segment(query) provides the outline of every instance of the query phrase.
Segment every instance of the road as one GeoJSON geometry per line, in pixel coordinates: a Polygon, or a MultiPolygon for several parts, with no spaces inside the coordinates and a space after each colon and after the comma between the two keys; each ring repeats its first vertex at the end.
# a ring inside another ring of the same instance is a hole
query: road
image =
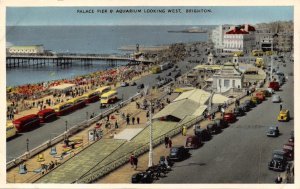
{"type": "MultiPolygon", "coordinates": [[[[50,123],[45,124],[38,128],[32,131],[25,133],[20,134],[15,138],[7,142],[6,160],[7,162],[25,153],[27,148],[26,139],[29,138],[29,150],[34,148],[52,138],[59,135],[65,131],[66,127],[69,128],[87,119],[87,111],[89,116],[93,113],[98,114],[106,110],[105,108],[99,109],[99,103],[95,102],[83,108],[65,116],[63,116],[56,120],[50,123]],[[67,120],[67,126],[66,125],[67,120]]],[[[170,69],[159,74],[151,74],[136,81],[137,84],[144,83],[145,86],[150,86],[150,87],[154,86],[157,82],[155,78],[159,75],[163,78],[172,70],[170,69]]],[[[118,95],[121,100],[123,95],[124,101],[138,92],[136,86],[130,86],[126,87],[122,87],[118,88],[118,95]]],[[[188,65],[187,61],[182,61],[177,64],[184,74],[187,70],[186,65],[188,65]]]]}
{"type": "MultiPolygon", "coordinates": [[[[184,161],[175,163],[172,171],[168,173],[166,177],[159,180],[155,183],[274,183],[274,179],[280,173],[268,170],[267,164],[271,159],[273,149],[274,150],[282,148],[283,144],[287,143],[291,131],[294,127],[294,120],[285,123],[277,121],[277,116],[279,112],[279,104],[273,104],[270,97],[268,100],[259,105],[254,109],[247,113],[247,115],[239,118],[237,122],[231,125],[221,133],[213,137],[211,141],[206,142],[200,149],[190,151],[191,157],[184,161]],[[267,138],[266,133],[269,126],[278,126],[282,134],[277,138],[267,138]]],[[[293,119],[294,114],[294,80],[293,76],[288,76],[289,80],[286,84],[282,86],[283,91],[275,92],[283,98],[283,107],[289,109],[293,119]]],[[[286,68],[282,67],[280,68],[285,74],[293,72],[293,64],[288,63],[286,68]]]]}

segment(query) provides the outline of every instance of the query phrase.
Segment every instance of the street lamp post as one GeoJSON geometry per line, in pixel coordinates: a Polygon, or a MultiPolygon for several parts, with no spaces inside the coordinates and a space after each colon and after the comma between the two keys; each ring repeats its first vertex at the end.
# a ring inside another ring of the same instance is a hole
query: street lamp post
{"type": "Polygon", "coordinates": [[[152,130],[152,103],[150,100],[150,108],[149,121],[148,123],[150,127],[149,130],[150,134],[149,143],[149,158],[148,167],[154,166],[153,165],[153,149],[152,140],[153,136],[151,135],[153,135],[152,130]]]}
{"type": "Polygon", "coordinates": [[[29,139],[27,138],[26,140],[27,152],[29,152],[29,139]]]}
{"type": "Polygon", "coordinates": [[[67,132],[68,128],[68,121],[65,121],[65,129],[66,127],[65,131],[67,132]]]}

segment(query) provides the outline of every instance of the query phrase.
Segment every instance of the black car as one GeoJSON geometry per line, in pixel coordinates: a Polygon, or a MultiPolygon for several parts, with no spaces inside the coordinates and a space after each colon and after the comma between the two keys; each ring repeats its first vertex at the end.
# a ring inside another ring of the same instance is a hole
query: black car
{"type": "Polygon", "coordinates": [[[244,104],[245,104],[251,108],[254,108],[256,106],[255,102],[254,104],[251,100],[245,100],[244,104]]]}
{"type": "Polygon", "coordinates": [[[198,136],[199,136],[202,141],[207,141],[211,139],[211,133],[206,129],[198,127],[196,127],[194,131],[194,134],[198,136]]]}
{"type": "Polygon", "coordinates": [[[284,171],[286,170],[287,162],[287,158],[285,156],[285,152],[281,150],[275,150],[273,153],[272,160],[268,163],[268,167],[270,170],[279,171],[284,171]]]}
{"type": "Polygon", "coordinates": [[[269,127],[268,131],[267,132],[267,136],[272,137],[278,137],[279,136],[279,132],[278,128],[273,127],[269,127]]]}
{"type": "Polygon", "coordinates": [[[139,84],[137,87],[137,89],[143,89],[144,88],[144,84],[139,84]]]}
{"type": "Polygon", "coordinates": [[[240,107],[240,109],[241,107],[244,112],[249,112],[251,108],[249,108],[251,107],[246,104],[241,104],[240,107]]]}
{"type": "Polygon", "coordinates": [[[241,107],[238,107],[234,108],[234,114],[237,118],[237,116],[241,116],[245,115],[245,113],[242,109],[241,107]]]}
{"type": "Polygon", "coordinates": [[[166,75],[169,76],[173,75],[172,74],[172,72],[170,72],[166,75]]]}
{"type": "Polygon", "coordinates": [[[222,119],[215,119],[214,122],[216,123],[217,127],[221,127],[219,128],[223,129],[225,128],[228,127],[228,123],[226,122],[222,119]]]}
{"type": "Polygon", "coordinates": [[[218,125],[214,122],[212,122],[207,125],[207,130],[212,134],[216,134],[221,132],[221,128],[217,126],[218,125]]]}
{"type": "Polygon", "coordinates": [[[153,182],[153,178],[151,173],[149,172],[142,172],[134,174],[131,178],[131,183],[151,183],[153,182]]]}
{"type": "Polygon", "coordinates": [[[180,161],[184,159],[189,156],[189,154],[188,149],[184,148],[184,146],[173,146],[170,150],[170,152],[169,159],[175,161],[180,161]]]}

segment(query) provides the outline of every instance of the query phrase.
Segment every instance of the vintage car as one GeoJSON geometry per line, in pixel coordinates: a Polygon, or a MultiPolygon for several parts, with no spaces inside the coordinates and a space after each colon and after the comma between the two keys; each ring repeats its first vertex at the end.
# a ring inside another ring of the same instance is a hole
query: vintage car
{"type": "Polygon", "coordinates": [[[252,102],[256,104],[260,104],[261,102],[261,101],[258,97],[254,96],[252,96],[251,99],[252,102]]]}
{"type": "Polygon", "coordinates": [[[207,141],[211,139],[211,134],[207,129],[199,127],[200,126],[197,126],[194,131],[194,134],[200,137],[201,141],[207,141]]]}
{"type": "Polygon", "coordinates": [[[119,85],[122,87],[126,87],[129,86],[129,83],[127,82],[123,82],[119,85]]]}
{"type": "Polygon", "coordinates": [[[261,101],[264,101],[265,100],[265,96],[264,92],[261,91],[256,93],[256,97],[261,101]]]}
{"type": "Polygon", "coordinates": [[[250,108],[254,108],[256,105],[256,104],[252,102],[254,101],[249,100],[245,100],[243,104],[244,104],[250,107],[250,108]]]}
{"type": "Polygon", "coordinates": [[[223,120],[223,119],[218,118],[214,120],[214,124],[215,122],[218,128],[219,127],[221,129],[228,127],[228,123],[223,120]]]}
{"type": "Polygon", "coordinates": [[[207,129],[211,134],[216,134],[221,132],[221,128],[216,126],[218,125],[214,122],[210,122],[209,124],[208,122],[207,129]]]}
{"type": "Polygon", "coordinates": [[[244,103],[239,106],[242,110],[243,112],[247,112],[250,111],[251,108],[250,105],[244,103]]]}
{"type": "Polygon", "coordinates": [[[288,161],[292,161],[294,158],[294,144],[292,143],[286,143],[288,144],[284,144],[283,147],[283,151],[285,152],[285,156],[286,156],[288,161]]]}
{"type": "Polygon", "coordinates": [[[279,131],[278,127],[274,128],[276,127],[269,127],[268,131],[267,132],[267,136],[272,137],[278,137],[279,135],[279,131]]]}
{"type": "Polygon", "coordinates": [[[228,123],[232,123],[236,121],[236,116],[232,113],[225,113],[223,117],[224,121],[228,123]]]}
{"type": "Polygon", "coordinates": [[[188,158],[189,154],[188,149],[184,148],[184,146],[173,146],[170,150],[169,159],[175,161],[179,161],[184,160],[187,156],[188,158]]]}
{"type": "Polygon", "coordinates": [[[245,113],[241,107],[237,107],[235,108],[234,109],[234,114],[236,117],[245,115],[245,113]]]}
{"type": "Polygon", "coordinates": [[[186,141],[185,148],[194,149],[196,149],[200,147],[201,145],[201,138],[199,136],[195,135],[193,136],[187,136],[186,141]]]}
{"type": "Polygon", "coordinates": [[[280,111],[278,116],[277,119],[279,121],[289,121],[290,119],[289,110],[285,109],[284,109],[280,111]]]}
{"type": "Polygon", "coordinates": [[[275,91],[279,91],[280,86],[278,82],[272,81],[274,82],[270,82],[268,88],[271,88],[275,91]]]}
{"type": "Polygon", "coordinates": [[[281,97],[278,95],[273,95],[272,100],[273,103],[280,103],[281,101],[281,97]]]}
{"type": "Polygon", "coordinates": [[[281,171],[285,171],[287,164],[287,159],[285,155],[285,152],[281,150],[275,150],[274,152],[273,150],[272,160],[268,163],[268,167],[270,170],[281,171]]]}

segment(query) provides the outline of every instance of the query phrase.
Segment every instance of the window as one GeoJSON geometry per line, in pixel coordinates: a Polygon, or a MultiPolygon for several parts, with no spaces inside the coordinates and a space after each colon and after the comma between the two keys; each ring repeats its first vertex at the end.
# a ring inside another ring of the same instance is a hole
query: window
{"type": "Polygon", "coordinates": [[[224,80],[224,87],[229,87],[229,84],[230,80],[224,80]]]}

